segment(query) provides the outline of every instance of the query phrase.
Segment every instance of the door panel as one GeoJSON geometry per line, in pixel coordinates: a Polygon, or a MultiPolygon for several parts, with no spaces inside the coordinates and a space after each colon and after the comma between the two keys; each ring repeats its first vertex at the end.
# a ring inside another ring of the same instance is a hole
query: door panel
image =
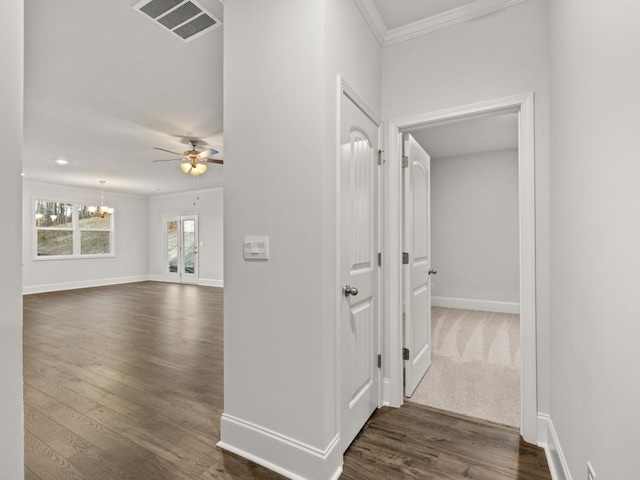
{"type": "Polygon", "coordinates": [[[410,397],[431,364],[431,292],[430,271],[431,267],[430,236],[430,157],[411,135],[405,134],[404,153],[408,161],[408,166],[404,170],[404,220],[405,224],[404,241],[404,251],[409,253],[409,264],[405,266],[405,303],[404,345],[409,351],[409,358],[405,363],[405,395],[410,397]]]}
{"type": "Polygon", "coordinates": [[[347,285],[357,288],[357,294],[345,296],[343,292],[335,292],[341,296],[340,336],[341,444],[344,452],[378,405],[379,400],[377,356],[378,352],[378,317],[379,305],[378,284],[379,270],[377,262],[378,242],[378,168],[377,160],[378,128],[348,97],[343,95],[341,110],[341,133],[340,184],[341,244],[340,277],[343,286],[347,285]]]}

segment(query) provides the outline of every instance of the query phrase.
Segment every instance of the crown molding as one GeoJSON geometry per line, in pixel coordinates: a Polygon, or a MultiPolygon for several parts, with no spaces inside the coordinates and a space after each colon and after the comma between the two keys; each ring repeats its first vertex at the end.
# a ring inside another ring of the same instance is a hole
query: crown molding
{"type": "Polygon", "coordinates": [[[395,29],[387,30],[381,17],[372,0],[354,0],[361,11],[364,18],[381,46],[385,47],[418,37],[498,11],[526,1],[527,0],[475,0],[467,4],[395,29]]]}
{"type": "Polygon", "coordinates": [[[385,42],[387,33],[387,29],[382,19],[378,10],[375,6],[372,0],[354,0],[361,12],[363,16],[380,45],[383,46],[385,42]]]}

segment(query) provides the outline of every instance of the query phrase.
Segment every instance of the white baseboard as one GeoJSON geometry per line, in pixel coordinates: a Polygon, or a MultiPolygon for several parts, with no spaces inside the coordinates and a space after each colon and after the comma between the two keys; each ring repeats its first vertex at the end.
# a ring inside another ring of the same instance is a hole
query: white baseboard
{"type": "Polygon", "coordinates": [[[552,421],[549,415],[542,413],[538,413],[538,446],[544,448],[552,479],[555,480],[573,480],[571,475],[552,421]]]}
{"type": "Polygon", "coordinates": [[[340,449],[339,435],[336,436],[324,450],[318,449],[281,434],[227,414],[223,414],[220,422],[221,439],[216,446],[233,453],[239,455],[293,480],[337,480],[342,472],[342,455],[340,449]]]}
{"type": "Polygon", "coordinates": [[[86,288],[103,286],[121,284],[140,282],[150,280],[149,275],[139,275],[133,276],[90,280],[39,285],[23,286],[23,294],[30,294],[50,292],[65,290],[69,290],[86,288]]]}
{"type": "Polygon", "coordinates": [[[446,297],[432,296],[432,306],[437,307],[454,308],[461,309],[482,311],[503,313],[518,314],[520,313],[520,304],[513,302],[492,301],[475,299],[470,299],[450,297],[446,297]]]}
{"type": "MultiPolygon", "coordinates": [[[[197,280],[197,284],[201,286],[206,286],[224,288],[224,281],[221,279],[207,279],[201,278],[197,280]]],[[[148,279],[152,281],[165,282],[172,282],[175,280],[166,278],[162,275],[149,275],[148,279]]]]}

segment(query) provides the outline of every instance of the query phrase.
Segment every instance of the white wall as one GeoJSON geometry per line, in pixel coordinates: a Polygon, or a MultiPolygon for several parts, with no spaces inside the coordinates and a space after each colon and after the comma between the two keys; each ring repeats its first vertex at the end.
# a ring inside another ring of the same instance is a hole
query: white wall
{"type": "Polygon", "coordinates": [[[198,247],[198,257],[199,279],[201,284],[213,286],[223,286],[223,188],[215,188],[177,194],[149,197],[149,274],[151,279],[158,280],[163,280],[165,258],[164,223],[163,218],[167,216],[198,214],[199,242],[204,244],[198,247]]]}
{"type": "Polygon", "coordinates": [[[439,297],[463,300],[471,300],[490,308],[494,302],[505,302],[519,304],[519,236],[518,153],[517,149],[499,151],[452,157],[431,159],[431,215],[432,263],[439,273],[432,280],[437,289],[432,292],[435,304],[439,297]]]}
{"type": "Polygon", "coordinates": [[[0,43],[3,47],[0,57],[0,145],[2,152],[2,174],[0,178],[0,200],[5,207],[3,214],[3,233],[0,237],[0,254],[2,258],[2,268],[0,272],[0,302],[2,306],[0,316],[0,431],[0,470],[4,479],[24,479],[22,381],[22,308],[20,252],[21,248],[21,168],[22,131],[23,109],[22,105],[23,91],[23,29],[24,21],[22,0],[10,0],[3,3],[3,10],[0,16],[0,43]]]}
{"type": "Polygon", "coordinates": [[[553,0],[551,10],[551,224],[551,416],[573,480],[586,479],[586,462],[591,460],[598,479],[637,479],[640,466],[637,438],[640,427],[640,384],[638,380],[640,325],[640,221],[640,161],[640,118],[637,113],[640,102],[640,66],[637,60],[640,41],[640,3],[635,1],[609,1],[553,0]]]}
{"type": "Polygon", "coordinates": [[[340,469],[341,457],[338,443],[336,343],[336,305],[340,291],[336,281],[335,197],[337,72],[342,72],[374,108],[379,105],[380,65],[379,49],[354,3],[335,0],[236,0],[225,4],[225,186],[224,190],[225,294],[225,409],[221,424],[221,445],[283,472],[311,479],[329,479],[340,469]],[[245,262],[242,257],[243,236],[261,234],[270,236],[270,259],[265,262],[245,262]]]}
{"type": "Polygon", "coordinates": [[[538,337],[538,409],[548,412],[548,347],[549,343],[548,302],[548,56],[548,0],[530,0],[499,12],[385,48],[383,52],[383,119],[388,120],[533,91],[535,95],[536,203],[536,261],[538,337]]]}
{"type": "Polygon", "coordinates": [[[104,195],[105,204],[115,208],[115,257],[84,259],[51,260],[33,259],[33,201],[38,198],[77,202],[95,203],[100,201],[100,189],[86,189],[25,181],[22,199],[22,237],[23,284],[25,293],[32,293],[132,281],[140,281],[148,278],[149,268],[148,252],[149,234],[147,218],[148,214],[148,201],[146,197],[118,194],[105,190],[104,195]]]}

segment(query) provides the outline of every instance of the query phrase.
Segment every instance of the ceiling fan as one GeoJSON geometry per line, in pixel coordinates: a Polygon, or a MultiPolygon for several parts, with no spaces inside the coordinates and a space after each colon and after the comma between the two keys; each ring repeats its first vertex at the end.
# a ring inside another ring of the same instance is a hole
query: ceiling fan
{"type": "Polygon", "coordinates": [[[180,166],[183,172],[196,176],[205,173],[207,169],[207,163],[222,164],[224,160],[208,158],[219,153],[216,149],[206,149],[202,151],[195,150],[198,144],[198,140],[190,140],[191,150],[187,150],[182,153],[175,152],[154,146],[154,149],[170,153],[178,156],[181,158],[177,158],[158,160],[153,160],[153,162],[180,161],[182,162],[180,166]]]}

